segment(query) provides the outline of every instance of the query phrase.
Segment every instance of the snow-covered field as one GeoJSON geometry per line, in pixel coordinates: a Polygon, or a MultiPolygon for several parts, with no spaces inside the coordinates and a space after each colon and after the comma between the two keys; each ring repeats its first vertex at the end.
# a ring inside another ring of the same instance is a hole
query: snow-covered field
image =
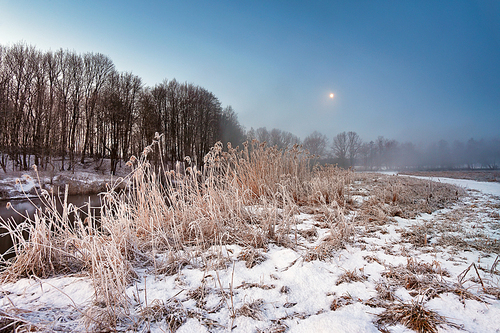
{"type": "MultiPolygon", "coordinates": [[[[244,248],[234,245],[212,247],[205,255],[207,262],[217,262],[217,265],[187,263],[172,275],[156,275],[147,267],[138,270],[138,279],[126,290],[130,300],[130,320],[121,324],[120,330],[150,332],[216,332],[221,331],[246,332],[413,332],[400,320],[395,320],[407,309],[419,309],[436,319],[438,332],[500,332],[500,268],[498,255],[500,246],[500,184],[441,178],[435,181],[454,183],[465,188],[468,193],[452,206],[411,219],[392,217],[384,224],[368,227],[356,226],[351,240],[342,249],[332,250],[323,257],[313,256],[331,230],[315,212],[302,212],[296,215],[295,248],[271,244],[266,250],[244,248]]],[[[12,319],[1,323],[30,323],[47,331],[86,331],[82,318],[92,300],[93,287],[91,278],[85,275],[42,279],[22,279],[14,283],[5,283],[0,286],[0,313],[12,319]]],[[[345,216],[347,224],[356,218],[353,212],[345,216]]],[[[354,200],[365,200],[361,195],[354,200]]]]}

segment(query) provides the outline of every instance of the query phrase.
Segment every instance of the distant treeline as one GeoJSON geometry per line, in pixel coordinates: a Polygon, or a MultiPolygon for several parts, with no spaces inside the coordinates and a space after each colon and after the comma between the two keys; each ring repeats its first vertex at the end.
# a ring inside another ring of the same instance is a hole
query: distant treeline
{"type": "Polygon", "coordinates": [[[345,168],[352,167],[367,170],[426,170],[474,169],[498,169],[500,165],[500,139],[486,139],[476,140],[472,138],[465,142],[457,141],[450,142],[443,140],[424,146],[418,146],[410,142],[401,143],[397,141],[380,136],[374,141],[364,142],[356,132],[344,132],[336,134],[330,142],[328,136],[315,131],[302,141],[293,134],[277,129],[268,130],[264,128],[252,129],[246,134],[249,139],[253,138],[259,141],[265,141],[280,148],[289,147],[294,144],[300,144],[311,153],[317,156],[317,162],[335,164],[345,168]]]}
{"type": "Polygon", "coordinates": [[[336,134],[331,142],[327,136],[316,131],[302,140],[292,133],[276,129],[268,130],[264,127],[245,132],[231,106],[224,108],[214,94],[194,84],[166,80],[152,87],[145,86],[140,77],[128,72],[118,72],[110,58],[98,53],[79,54],[63,50],[43,52],[22,42],[11,46],[0,46],[0,165],[5,172],[10,161],[15,170],[28,170],[33,163],[45,169],[57,158],[61,170],[72,170],[77,163],[86,163],[90,158],[98,163],[105,158],[111,159],[111,173],[115,172],[117,164],[133,155],[140,155],[153,140],[160,138],[157,152],[151,156],[158,161],[160,156],[165,163],[180,161],[189,156],[194,163],[201,165],[205,155],[217,141],[230,142],[235,146],[246,140],[254,139],[282,149],[299,144],[316,156],[319,162],[337,164],[342,167],[355,167],[369,170],[386,169],[413,169],[498,168],[500,161],[500,141],[496,139],[447,142],[443,140],[425,147],[417,146],[410,142],[402,143],[381,137],[374,141],[364,142],[356,132],[344,132],[336,134]]]}
{"type": "Polygon", "coordinates": [[[161,136],[161,155],[166,162],[181,160],[187,155],[195,161],[201,161],[214,143],[220,140],[238,143],[243,141],[244,133],[231,106],[223,109],[220,102],[214,94],[201,87],[188,83],[180,83],[175,80],[165,81],[151,88],[144,86],[140,77],[128,72],[118,72],[111,59],[100,53],[79,54],[63,50],[43,52],[23,42],[10,46],[0,46],[0,166],[6,171],[9,159],[15,169],[27,170],[33,163],[45,169],[56,158],[61,161],[61,169],[71,170],[77,162],[84,163],[87,158],[99,159],[110,158],[113,172],[120,161],[141,153],[147,145],[151,144],[157,133],[161,136]]]}
{"type": "Polygon", "coordinates": [[[397,141],[380,137],[375,141],[365,142],[359,147],[357,155],[357,165],[365,169],[416,170],[440,170],[463,169],[497,169],[500,165],[500,140],[496,139],[486,140],[484,139],[476,140],[472,138],[465,142],[459,141],[449,142],[443,139],[425,146],[418,146],[410,142],[400,143],[397,141]]]}

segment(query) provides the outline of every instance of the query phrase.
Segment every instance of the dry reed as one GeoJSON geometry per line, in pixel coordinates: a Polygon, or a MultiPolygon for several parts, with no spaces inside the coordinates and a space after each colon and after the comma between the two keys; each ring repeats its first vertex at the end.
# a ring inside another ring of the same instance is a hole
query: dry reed
{"type": "Polygon", "coordinates": [[[390,306],[383,313],[379,315],[379,319],[377,321],[377,325],[383,329],[387,325],[392,325],[399,323],[407,327],[408,328],[420,333],[436,333],[438,326],[445,325],[449,325],[458,328],[458,326],[450,322],[444,317],[431,310],[427,309],[421,301],[412,301],[408,303],[397,303],[390,306]]]}
{"type": "MultiPolygon", "coordinates": [[[[152,167],[147,155],[154,150],[152,145],[146,149],[140,158],[133,157],[129,162],[135,169],[123,180],[110,186],[102,196],[102,209],[99,221],[88,211],[84,220],[79,217],[79,209],[66,202],[67,192],[63,198],[62,213],[58,212],[54,199],[41,194],[45,201],[45,210],[39,210],[32,219],[18,225],[8,221],[0,221],[0,228],[6,229],[15,244],[12,251],[16,256],[12,260],[4,261],[5,267],[0,274],[4,280],[30,276],[46,277],[61,274],[81,272],[92,278],[95,292],[92,304],[83,317],[88,330],[94,331],[113,330],[132,324],[131,303],[125,291],[136,277],[135,267],[144,266],[153,267],[155,274],[176,274],[186,265],[208,264],[207,260],[200,259],[208,249],[226,244],[236,244],[245,248],[238,259],[246,261],[247,268],[251,268],[265,260],[262,250],[270,243],[293,246],[297,239],[295,215],[299,212],[299,207],[314,207],[313,211],[321,211],[324,225],[329,228],[329,233],[315,249],[306,254],[306,260],[324,259],[355,241],[354,224],[385,220],[387,216],[399,215],[407,216],[438,207],[460,194],[455,189],[434,187],[424,182],[423,186],[411,184],[407,180],[382,178],[372,188],[358,215],[348,213],[354,206],[351,193],[355,179],[374,176],[358,176],[351,171],[329,166],[325,167],[311,166],[311,156],[299,146],[281,150],[254,141],[237,149],[217,143],[205,157],[203,169],[199,169],[188,160],[186,164],[178,163],[173,170],[152,167]],[[116,191],[124,184],[128,184],[126,191],[116,191]],[[412,191],[423,192],[417,198],[412,191]]],[[[186,320],[187,313],[178,303],[164,304],[159,301],[142,310],[143,321],[152,321],[166,318],[170,329],[174,330],[186,320]]],[[[224,297],[233,317],[237,314],[260,319],[263,304],[261,300],[246,304],[235,311],[231,293],[224,297]]],[[[209,311],[219,311],[204,309],[206,289],[191,291],[199,308],[209,311]]],[[[315,230],[310,229],[304,236],[315,238],[315,230]]],[[[280,331],[284,326],[280,324],[270,330],[280,331]]],[[[216,259],[220,264],[224,258],[219,255],[216,259]]]]}

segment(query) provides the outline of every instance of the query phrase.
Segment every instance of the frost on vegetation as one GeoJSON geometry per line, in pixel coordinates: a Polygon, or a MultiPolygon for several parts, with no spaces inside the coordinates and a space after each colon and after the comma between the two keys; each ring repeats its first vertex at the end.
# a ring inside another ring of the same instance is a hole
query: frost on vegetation
{"type": "Polygon", "coordinates": [[[467,314],[473,319],[471,303],[486,316],[492,316],[500,303],[497,244],[499,198],[486,198],[480,193],[468,193],[454,186],[395,176],[356,173],[331,167],[311,168],[309,156],[298,147],[283,151],[254,142],[239,150],[215,145],[206,158],[203,170],[191,164],[186,168],[170,170],[156,169],[148,163],[147,153],[131,162],[136,168],[126,179],[130,189],[121,192],[112,186],[104,196],[101,217],[68,218],[76,208],[66,204],[62,214],[52,208],[50,198],[44,195],[48,209],[37,213],[34,219],[18,225],[3,221],[1,225],[15,241],[14,258],[4,262],[0,292],[1,324],[6,327],[28,327],[42,331],[51,328],[48,323],[33,313],[44,310],[46,314],[64,313],[68,322],[58,322],[58,329],[69,331],[184,331],[284,332],[313,329],[327,331],[333,327],[340,332],[391,330],[393,325],[403,325],[418,332],[436,332],[440,326],[445,328],[468,323],[467,314]],[[68,286],[51,289],[50,295],[59,295],[60,301],[56,307],[53,300],[41,297],[50,293],[46,287],[21,293],[18,283],[59,279],[69,274],[82,277],[89,289],[86,299],[68,286]],[[431,307],[440,298],[451,299],[465,310],[464,318],[447,319],[444,307],[431,307]],[[483,224],[473,220],[479,215],[483,224]]]}

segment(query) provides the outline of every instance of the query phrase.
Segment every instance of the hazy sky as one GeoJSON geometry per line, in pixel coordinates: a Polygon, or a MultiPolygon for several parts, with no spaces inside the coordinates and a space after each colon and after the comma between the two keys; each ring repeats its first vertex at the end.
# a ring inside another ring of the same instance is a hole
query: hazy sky
{"type": "Polygon", "coordinates": [[[70,49],[79,53],[98,52],[110,56],[119,71],[129,71],[141,77],[146,85],[152,86],[166,79],[194,83],[214,93],[224,106],[232,105],[244,127],[276,127],[291,132],[303,138],[316,129],[331,138],[341,131],[357,131],[365,141],[374,139],[379,135],[403,141],[425,142],[429,140],[483,138],[499,137],[500,131],[500,0],[464,1],[457,0],[351,1],[123,1],[48,1],[0,0],[0,44],[7,46],[22,40],[42,50],[70,49]],[[330,93],[336,94],[333,100],[328,97],[330,93]]]}

